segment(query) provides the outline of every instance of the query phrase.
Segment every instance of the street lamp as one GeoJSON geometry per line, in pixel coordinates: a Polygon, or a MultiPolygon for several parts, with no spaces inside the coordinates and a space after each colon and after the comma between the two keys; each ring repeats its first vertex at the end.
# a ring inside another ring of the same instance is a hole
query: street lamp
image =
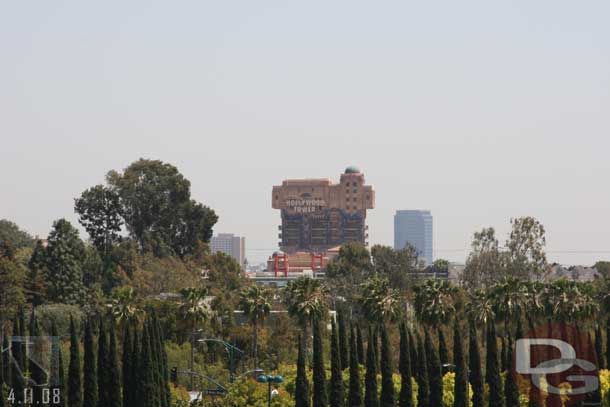
{"type": "Polygon", "coordinates": [[[268,385],[268,406],[271,407],[272,393],[272,384],[274,383],[278,384],[283,382],[284,380],[282,376],[260,375],[262,376],[257,377],[257,382],[262,383],[267,383],[268,385]]]}

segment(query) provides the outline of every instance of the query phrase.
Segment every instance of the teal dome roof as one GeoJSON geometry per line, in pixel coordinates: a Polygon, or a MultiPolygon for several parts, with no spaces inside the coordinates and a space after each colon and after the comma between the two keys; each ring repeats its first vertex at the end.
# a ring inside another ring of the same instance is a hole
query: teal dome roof
{"type": "Polygon", "coordinates": [[[359,168],[355,166],[350,166],[345,169],[345,174],[352,174],[359,173],[361,172],[359,168]]]}

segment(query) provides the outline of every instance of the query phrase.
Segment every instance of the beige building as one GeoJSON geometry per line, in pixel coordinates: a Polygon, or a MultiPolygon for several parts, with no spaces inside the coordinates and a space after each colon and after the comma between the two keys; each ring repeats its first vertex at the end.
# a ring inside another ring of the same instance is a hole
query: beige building
{"type": "Polygon", "coordinates": [[[300,251],[321,253],[347,242],[359,242],[367,245],[366,210],[374,208],[375,198],[373,187],[365,184],[364,176],[357,167],[348,167],[342,175],[338,184],[334,184],[330,179],[304,179],[283,181],[282,185],[274,186],[272,192],[272,208],[281,210],[280,248],[288,254],[300,251]]]}
{"type": "Polygon", "coordinates": [[[210,241],[210,245],[212,253],[222,252],[232,257],[243,267],[245,262],[245,237],[236,236],[236,235],[228,233],[221,233],[216,236],[213,236],[210,241]]]}

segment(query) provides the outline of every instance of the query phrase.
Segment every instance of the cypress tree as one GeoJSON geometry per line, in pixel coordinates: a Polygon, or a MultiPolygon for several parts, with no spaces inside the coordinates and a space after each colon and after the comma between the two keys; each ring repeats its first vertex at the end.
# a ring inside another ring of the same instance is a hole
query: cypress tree
{"type": "Polygon", "coordinates": [[[110,385],[108,376],[113,373],[109,372],[110,367],[108,361],[108,355],[109,349],[106,329],[103,316],[101,317],[99,323],[98,348],[97,358],[98,368],[97,372],[98,376],[98,407],[106,407],[110,405],[109,395],[108,390],[110,385]]]}
{"type": "MultiPolygon", "coordinates": [[[[513,375],[511,371],[508,371],[505,382],[505,391],[506,407],[519,407],[519,390],[517,384],[513,375]]],[[[512,340],[509,336],[508,342],[507,353],[507,359],[512,361],[513,355],[513,345],[512,340]]]]}
{"type": "Polygon", "coordinates": [[[428,330],[426,330],[425,337],[425,348],[429,371],[428,373],[429,377],[429,398],[430,406],[442,406],[443,385],[442,378],[442,371],[438,354],[428,330]]]}
{"type": "Polygon", "coordinates": [[[501,350],[500,359],[501,361],[500,366],[501,372],[507,371],[507,356],[508,358],[506,346],[507,347],[506,341],[504,336],[501,336],[501,350]]]}
{"type": "Polygon", "coordinates": [[[19,357],[19,364],[21,369],[24,373],[28,370],[27,357],[28,350],[26,340],[25,341],[26,335],[25,312],[24,308],[20,308],[19,315],[19,334],[24,340],[19,343],[18,347],[20,348],[19,357]]]}
{"type": "Polygon", "coordinates": [[[332,321],[331,342],[331,374],[329,394],[329,403],[330,407],[345,407],[345,399],[343,385],[339,344],[338,330],[335,321],[332,321]]]}
{"type": "Polygon", "coordinates": [[[489,387],[489,407],[499,407],[503,406],[504,397],[503,396],[502,380],[499,369],[496,330],[494,321],[490,319],[487,325],[487,339],[486,370],[486,380],[489,387]]]}
{"type": "Polygon", "coordinates": [[[295,407],[310,407],[309,387],[309,383],[307,377],[305,362],[305,346],[303,338],[299,335],[298,353],[297,368],[297,372],[295,392],[295,407]]]}
{"type": "Polygon", "coordinates": [[[380,368],[380,362],[379,347],[378,330],[374,328],[372,337],[373,349],[375,354],[376,368],[377,372],[379,372],[380,368]]]}
{"type": "Polygon", "coordinates": [[[437,333],[438,331],[439,351],[439,357],[441,366],[445,365],[449,363],[449,353],[444,334],[443,329],[439,327],[437,333]]]}
{"type": "Polygon", "coordinates": [[[109,385],[108,391],[109,403],[106,407],[122,407],[121,383],[117,349],[117,340],[113,321],[110,321],[110,331],[109,329],[110,346],[108,355],[109,371],[108,385],[109,385]]]}
{"type": "Polygon", "coordinates": [[[350,345],[350,353],[352,357],[349,358],[349,370],[350,378],[349,383],[348,406],[351,407],[362,407],[362,395],[360,379],[359,364],[356,356],[357,352],[356,335],[353,329],[351,330],[350,345]]]}
{"type": "Polygon", "coordinates": [[[155,314],[154,318],[155,326],[157,330],[157,335],[159,342],[160,352],[161,358],[162,380],[162,387],[164,398],[164,403],[161,404],[165,407],[171,407],[171,395],[169,385],[170,380],[169,375],[168,363],[167,354],[165,347],[165,340],[158,320],[155,314]]]}
{"type": "Polygon", "coordinates": [[[478,343],[477,332],[474,321],[469,321],[469,360],[470,380],[470,384],[472,388],[472,407],[484,407],[484,393],[483,376],[481,362],[480,351],[478,343]]]}
{"type": "Polygon", "coordinates": [[[124,329],[122,350],[123,350],[122,360],[123,398],[123,406],[127,407],[131,406],[133,402],[131,396],[132,392],[131,387],[133,386],[132,382],[133,362],[133,343],[130,324],[126,322],[124,329]]]}
{"type": "MultiPolygon", "coordinates": [[[[14,396],[14,405],[23,405],[24,385],[24,374],[25,372],[24,367],[21,362],[22,358],[21,356],[23,349],[20,343],[14,343],[13,341],[11,348],[12,356],[16,363],[12,366],[11,373],[11,386],[14,396]]],[[[19,320],[17,317],[13,322],[12,336],[21,336],[19,320]]]]}
{"type": "Polygon", "coordinates": [[[322,332],[321,329],[322,321],[316,318],[314,321],[313,338],[313,407],[326,407],[328,404],[328,398],[326,382],[326,377],[323,354],[322,332]]]}
{"type": "Polygon", "coordinates": [[[338,313],[339,333],[339,345],[342,371],[349,367],[349,352],[348,335],[346,323],[344,313],[341,309],[338,313]]]}
{"type": "Polygon", "coordinates": [[[411,369],[410,350],[409,335],[406,327],[403,322],[400,326],[400,346],[399,369],[401,377],[401,388],[399,398],[399,407],[413,407],[412,381],[411,380],[412,374],[411,369]]]}
{"type": "Polygon", "coordinates": [[[52,321],[51,328],[51,335],[53,339],[51,350],[51,375],[50,382],[52,389],[50,396],[51,405],[54,407],[64,407],[66,404],[66,396],[65,375],[63,363],[63,357],[60,340],[55,323],[52,321]]]}
{"type": "Polygon", "coordinates": [[[456,373],[454,387],[454,407],[468,407],[469,404],[468,399],[468,374],[462,340],[462,335],[457,317],[454,324],[453,347],[454,360],[456,368],[456,373]]]}
{"type": "Polygon", "coordinates": [[[139,406],[144,407],[150,407],[155,406],[155,379],[153,369],[151,342],[150,334],[145,324],[143,329],[141,351],[140,355],[139,368],[138,397],[139,406]]]}
{"type": "Polygon", "coordinates": [[[363,341],[362,332],[359,324],[356,328],[357,336],[357,348],[358,358],[359,364],[365,365],[365,355],[363,341]]]}
{"type": "MultiPolygon", "coordinates": [[[[29,370],[31,379],[35,385],[31,388],[32,400],[32,405],[37,406],[42,404],[42,386],[46,381],[46,374],[38,364],[34,362],[33,358],[29,358],[29,370]]],[[[34,309],[32,310],[29,327],[30,335],[30,340],[33,344],[33,354],[41,357],[44,351],[41,335],[34,309]]]]}
{"type": "Polygon", "coordinates": [[[162,381],[161,374],[160,347],[158,341],[157,334],[152,319],[149,319],[146,324],[150,333],[151,343],[152,356],[153,370],[153,378],[155,385],[155,394],[154,392],[153,397],[154,407],[159,406],[160,401],[163,396],[161,390],[162,381]]]}
{"type": "Polygon", "coordinates": [[[72,317],[70,319],[70,358],[68,378],[68,407],[82,407],[83,400],[82,395],[81,368],[80,350],[79,347],[80,345],[74,321],[72,317]]]}
{"type": "MultiPolygon", "coordinates": [[[[382,379],[381,384],[380,407],[394,407],[394,398],[395,390],[392,376],[393,372],[392,353],[391,345],[389,339],[386,325],[384,323],[381,328],[381,373],[382,379]]],[[[442,391],[441,393],[441,403],[442,401],[442,391]]]]}
{"type": "Polygon", "coordinates": [[[12,371],[9,350],[8,352],[9,346],[8,333],[5,331],[3,331],[2,349],[7,350],[1,354],[3,369],[2,368],[4,382],[8,387],[12,387],[11,386],[12,371]]]}
{"type": "MultiPolygon", "coordinates": [[[[369,341],[367,346],[366,361],[365,386],[364,407],[378,407],[379,405],[377,383],[377,378],[375,354],[373,341],[369,341]]],[[[369,328],[369,338],[373,337],[371,328],[369,328]]]]}
{"type": "Polygon", "coordinates": [[[595,349],[598,362],[598,369],[605,369],[604,357],[603,356],[603,341],[601,327],[598,323],[596,326],[595,333],[595,349]]]}
{"type": "Polygon", "coordinates": [[[94,340],[90,318],[85,322],[84,341],[84,365],[83,369],[84,383],[83,387],[84,391],[83,407],[97,407],[98,400],[97,369],[96,354],[94,340]]]}
{"type": "Polygon", "coordinates": [[[418,346],[417,351],[418,359],[418,371],[419,373],[417,377],[418,387],[418,397],[417,407],[437,407],[430,404],[429,399],[429,382],[427,364],[427,356],[425,351],[424,342],[420,336],[418,339],[418,346]]]}
{"type": "Polygon", "coordinates": [[[130,381],[131,385],[130,389],[130,396],[129,396],[133,406],[138,407],[141,405],[141,401],[143,396],[140,387],[139,387],[142,382],[142,373],[140,369],[142,354],[142,336],[138,330],[134,326],[133,335],[133,345],[132,366],[132,372],[130,381]]]}
{"type": "Polygon", "coordinates": [[[410,358],[411,364],[411,371],[414,373],[419,372],[418,364],[417,343],[410,329],[407,328],[409,347],[410,358]]]}

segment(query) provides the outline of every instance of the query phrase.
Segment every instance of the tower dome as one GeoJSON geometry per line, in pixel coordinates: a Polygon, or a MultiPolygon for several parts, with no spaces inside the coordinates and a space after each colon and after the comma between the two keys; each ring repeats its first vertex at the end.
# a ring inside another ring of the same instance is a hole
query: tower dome
{"type": "Polygon", "coordinates": [[[360,169],[358,167],[354,166],[348,166],[345,170],[345,174],[354,174],[361,173],[360,169]]]}

